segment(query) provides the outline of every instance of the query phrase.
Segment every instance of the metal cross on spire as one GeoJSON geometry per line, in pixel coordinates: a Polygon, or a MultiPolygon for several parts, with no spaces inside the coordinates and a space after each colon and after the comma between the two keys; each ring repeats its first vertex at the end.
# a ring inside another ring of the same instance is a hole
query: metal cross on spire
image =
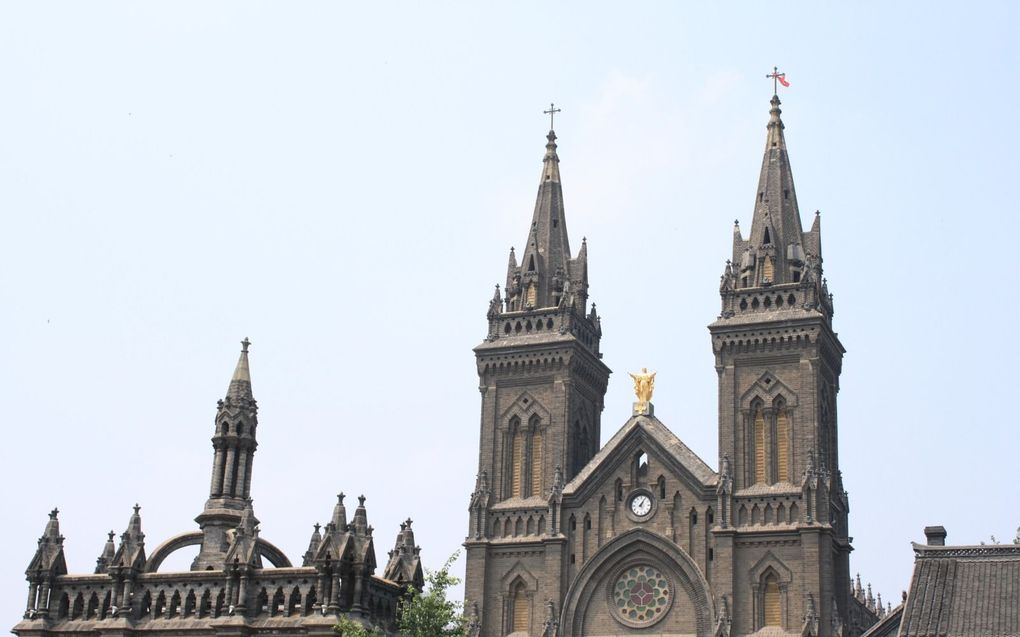
{"type": "Polygon", "coordinates": [[[542,112],[550,116],[550,130],[554,130],[554,120],[555,114],[561,112],[561,109],[555,108],[554,103],[550,103],[550,109],[542,112]]]}
{"type": "Polygon", "coordinates": [[[773,73],[766,75],[766,78],[771,78],[774,82],[774,94],[778,95],[778,84],[782,84],[784,87],[788,87],[789,83],[785,79],[785,73],[778,73],[778,67],[774,67],[773,73]]]}

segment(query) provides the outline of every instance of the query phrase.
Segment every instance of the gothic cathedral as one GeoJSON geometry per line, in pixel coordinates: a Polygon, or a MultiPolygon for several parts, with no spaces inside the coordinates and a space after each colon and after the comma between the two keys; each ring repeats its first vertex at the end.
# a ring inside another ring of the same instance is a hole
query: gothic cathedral
{"type": "Polygon", "coordinates": [[[844,350],[832,328],[832,299],[823,278],[819,218],[803,231],[777,98],[773,97],[750,231],[746,239],[737,225],[720,287],[722,311],[709,327],[719,383],[719,458],[715,468],[703,461],[654,416],[653,404],[636,402],[632,416],[600,450],[601,414],[610,371],[600,355],[601,327],[594,303],[589,305],[586,244],[574,257],[569,248],[555,132],[549,131],[534,216],[520,261],[511,249],[504,293],[497,287],[488,309],[488,336],[475,350],[482,402],[478,476],[470,504],[465,603],[474,636],[736,635],[859,635],[877,619],[877,610],[850,587],[848,505],[839,470],[836,399],[844,350]]]}

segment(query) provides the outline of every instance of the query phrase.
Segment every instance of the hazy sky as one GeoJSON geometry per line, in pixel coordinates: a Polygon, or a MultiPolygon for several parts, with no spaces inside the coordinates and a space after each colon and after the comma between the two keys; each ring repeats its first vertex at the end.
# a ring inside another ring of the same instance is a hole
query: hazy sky
{"type": "MultiPolygon", "coordinates": [[[[542,110],[555,100],[568,224],[575,253],[587,235],[592,296],[603,318],[605,362],[614,370],[603,416],[603,443],[630,417],[630,369],[657,369],[656,414],[713,467],[717,457],[716,379],[707,326],[719,312],[718,280],[730,251],[733,219],[749,227],[772,86],[764,75],[778,64],[792,85],[781,94],[786,132],[804,222],[821,209],[826,276],[835,298],[835,325],[847,350],[839,396],[840,458],[851,505],[852,568],[892,602],[908,586],[915,542],[926,524],[944,524],[952,544],[1011,537],[1020,521],[1017,491],[1017,285],[1020,11],[1009,3],[506,3],[249,2],[0,3],[0,407],[7,442],[0,447],[4,524],[0,526],[0,619],[12,626],[24,610],[24,573],[51,507],[58,506],[70,570],[91,573],[109,530],[124,531],[133,503],[140,502],[149,551],[172,534],[191,529],[208,493],[213,418],[245,336],[252,338],[251,369],[261,417],[252,491],[263,535],[299,562],[315,521],[326,522],[338,491],[365,495],[380,561],[395,539],[399,521],[412,516],[426,565],[439,566],[463,541],[477,461],[479,398],[472,348],[484,339],[491,286],[504,278],[508,248],[526,240],[548,125],[542,110]]],[[[193,555],[183,552],[165,566],[186,567],[193,555]]]]}

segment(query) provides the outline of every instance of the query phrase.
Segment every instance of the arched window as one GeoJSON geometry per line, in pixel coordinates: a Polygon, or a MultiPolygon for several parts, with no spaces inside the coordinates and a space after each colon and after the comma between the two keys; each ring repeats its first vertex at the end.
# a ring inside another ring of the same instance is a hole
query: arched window
{"type": "Polygon", "coordinates": [[[754,449],[754,483],[763,483],[767,481],[766,468],[766,456],[765,421],[763,411],[760,404],[756,404],[753,408],[753,427],[754,449]]]}
{"type": "Polygon", "coordinates": [[[534,307],[537,302],[537,288],[536,284],[532,282],[528,287],[527,292],[527,305],[534,307]]]}
{"type": "Polygon", "coordinates": [[[766,256],[763,261],[762,278],[762,282],[772,282],[774,279],[774,267],[773,260],[770,256],[766,256]]]}
{"type": "Polygon", "coordinates": [[[512,613],[511,632],[515,633],[520,632],[527,633],[530,628],[530,612],[529,603],[524,582],[520,581],[514,587],[512,595],[512,613]]]}
{"type": "Polygon", "coordinates": [[[511,470],[510,493],[510,497],[522,497],[522,479],[524,444],[524,440],[519,421],[515,421],[511,423],[511,470]]]}
{"type": "Polygon", "coordinates": [[[789,419],[788,410],[784,401],[781,398],[776,401],[776,449],[777,453],[776,472],[777,481],[784,482],[790,482],[789,451],[789,419]]]}
{"type": "Polygon", "coordinates": [[[781,626],[782,620],[781,613],[780,592],[778,579],[774,572],[769,574],[765,579],[763,593],[763,621],[765,626],[781,626]]]}
{"type": "Polygon", "coordinates": [[[543,434],[539,426],[539,421],[537,416],[531,420],[532,433],[531,448],[531,496],[542,495],[543,465],[543,434]]]}

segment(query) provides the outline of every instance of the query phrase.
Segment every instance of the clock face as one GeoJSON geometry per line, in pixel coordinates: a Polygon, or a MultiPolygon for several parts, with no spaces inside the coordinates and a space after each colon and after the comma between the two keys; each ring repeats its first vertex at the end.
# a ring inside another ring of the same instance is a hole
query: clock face
{"type": "Polygon", "coordinates": [[[644,516],[650,513],[652,506],[651,500],[648,495],[640,494],[632,499],[630,503],[631,511],[638,516],[644,516]]]}

